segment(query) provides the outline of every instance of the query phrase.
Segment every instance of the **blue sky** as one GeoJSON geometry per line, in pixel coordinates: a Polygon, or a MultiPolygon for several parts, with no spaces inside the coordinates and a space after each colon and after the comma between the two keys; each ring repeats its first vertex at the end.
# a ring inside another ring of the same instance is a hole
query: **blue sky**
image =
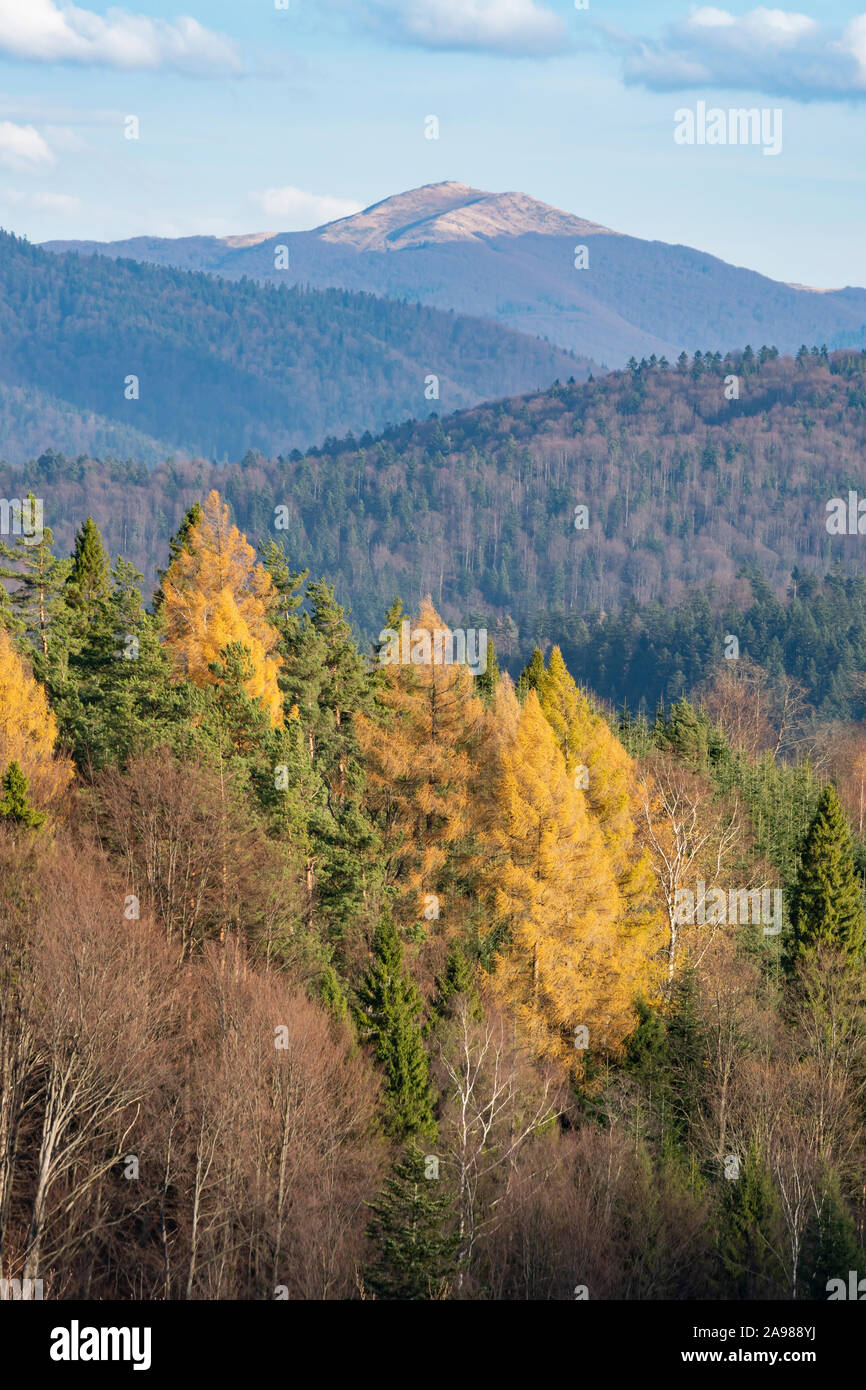
{"type": "Polygon", "coordinates": [[[135,0],[127,7],[44,0],[0,0],[0,224],[34,239],[299,230],[420,184],[451,178],[492,191],[515,189],[629,234],[691,245],[778,278],[823,287],[866,283],[863,157],[866,121],[866,1],[811,0],[807,9],[594,0],[579,11],[572,0],[287,0],[164,0],[135,0]],[[780,108],[784,116],[781,154],[768,157],[756,146],[683,146],[673,142],[674,112],[697,104],[780,108]],[[439,117],[439,140],[424,139],[426,116],[439,117]],[[128,115],[139,118],[139,139],[123,136],[128,115]]]}

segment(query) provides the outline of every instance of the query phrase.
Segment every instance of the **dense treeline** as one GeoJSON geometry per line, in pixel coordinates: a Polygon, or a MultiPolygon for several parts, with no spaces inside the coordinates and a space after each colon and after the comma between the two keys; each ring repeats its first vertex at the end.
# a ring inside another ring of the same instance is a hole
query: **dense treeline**
{"type": "MultiPolygon", "coordinates": [[[[224,281],[206,275],[90,256],[54,255],[0,231],[0,383],[64,403],[42,425],[39,453],[50,444],[71,453],[83,433],[90,452],[101,447],[108,427],[117,429],[113,449],[131,448],[132,431],[147,438],[146,452],[133,448],[139,459],[159,449],[214,458],[239,457],[250,448],[276,453],[310,445],[328,434],[429,413],[426,382],[434,373],[444,409],[455,409],[489,397],[536,388],[565,373],[586,376],[586,362],[543,341],[486,321],[366,294],[224,281]]],[[[1,394],[3,454],[17,464],[33,446],[34,424],[14,394],[1,394]]]]}
{"type": "Polygon", "coordinates": [[[70,558],[58,558],[50,529],[37,545],[5,544],[7,596],[0,617],[0,1273],[44,1280],[49,1298],[817,1298],[863,1263],[866,928],[861,881],[865,761],[856,726],[836,731],[820,776],[789,731],[797,722],[749,663],[721,675],[698,707],[681,700],[654,718],[617,718],[576,684],[559,648],[533,654],[516,685],[500,671],[492,641],[471,666],[447,659],[449,634],[428,596],[409,614],[393,599],[372,652],[360,650],[331,584],[310,579],[272,538],[255,553],[215,491],[190,507],[172,537],[149,610],[133,565],[109,559],[92,518],[81,524],[70,558]]]}
{"type": "Polygon", "coordinates": [[[238,523],[253,540],[281,537],[298,564],[328,574],[363,634],[374,635],[392,594],[399,591],[413,604],[429,592],[450,622],[501,619],[503,654],[526,656],[536,635],[565,641],[568,620],[618,611],[630,597],[640,604],[684,602],[694,585],[731,586],[744,565],[757,569],[783,598],[793,569],[822,575],[838,561],[846,575],[862,572],[862,536],[828,534],[826,503],[864,485],[863,459],[866,454],[866,354],[809,352],[783,360],[769,348],[728,359],[700,354],[674,364],[646,363],[592,382],[554,387],[541,395],[499,402],[447,417],[392,427],[378,438],[332,439],[308,454],[272,459],[253,453],[227,469],[200,462],[162,465],[149,475],[140,464],[59,458],[50,451],[22,470],[0,470],[4,496],[32,487],[65,547],[88,514],[98,519],[111,553],[124,553],[150,578],[159,563],[166,530],[177,527],[192,500],[217,486],[238,523]],[[726,399],[728,377],[738,380],[739,399],[726,399]]]}
{"type": "Polygon", "coordinates": [[[754,571],[744,573],[724,596],[711,589],[694,591],[685,603],[667,608],[660,602],[642,606],[630,599],[619,612],[585,620],[554,613],[538,616],[534,631],[543,645],[558,639],[571,667],[585,684],[615,706],[646,712],[696,690],[726,665],[725,653],[735,637],[737,656],[761,666],[777,686],[797,682],[810,711],[825,719],[858,720],[866,717],[866,687],[862,678],[866,662],[866,577],[844,578],[838,568],[822,578],[794,569],[787,595],[778,599],[762,576],[754,571]]]}

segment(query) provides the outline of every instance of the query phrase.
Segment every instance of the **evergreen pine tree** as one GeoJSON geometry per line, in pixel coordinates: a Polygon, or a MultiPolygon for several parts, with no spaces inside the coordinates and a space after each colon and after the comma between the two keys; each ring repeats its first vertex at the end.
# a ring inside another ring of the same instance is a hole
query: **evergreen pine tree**
{"type": "Polygon", "coordinates": [[[673,1111],[671,1046],[664,1017],[658,1009],[653,1007],[640,995],[635,1002],[637,1025],[626,1041],[623,1062],[624,1070],[639,1081],[661,1135],[666,1137],[671,1131],[673,1111]]]}
{"type": "MultiPolygon", "coordinates": [[[[397,595],[385,615],[381,632],[399,632],[401,623],[405,616],[401,598],[397,595]]],[[[378,635],[373,645],[373,653],[377,671],[381,671],[380,656],[388,644],[388,639],[382,640],[378,635]]]]}
{"type": "Polygon", "coordinates": [[[806,1276],[805,1296],[817,1299],[827,1299],[827,1281],[842,1278],[847,1283],[849,1270],[863,1271],[864,1251],[858,1241],[856,1224],[842,1197],[838,1176],[832,1173],[828,1178],[819,1211],[812,1222],[804,1246],[802,1268],[806,1276]]]}
{"type": "Polygon", "coordinates": [[[861,962],[866,944],[866,921],[847,821],[833,785],[828,785],[822,793],[805,841],[795,894],[794,915],[794,956],[800,956],[820,943],[843,951],[851,962],[861,962]]]}
{"type": "Polygon", "coordinates": [[[381,872],[378,861],[379,838],[364,805],[365,778],[355,720],[364,711],[373,712],[374,682],[367,663],[358,652],[346,612],[335,600],[333,588],[323,580],[308,584],[305,597],[310,610],[297,617],[298,586],[303,576],[291,572],[280,550],[274,546],[266,552],[266,561],[280,597],[278,616],[274,620],[282,639],[279,648],[282,663],[280,682],[287,715],[297,715],[323,794],[308,803],[311,867],[316,903],[331,942],[342,958],[379,913],[381,872]]]}
{"type": "Polygon", "coordinates": [[[671,708],[667,719],[662,711],[657,717],[654,733],[656,745],[664,751],[672,752],[695,770],[702,771],[708,767],[710,733],[708,720],[702,711],[698,711],[684,698],[680,698],[671,708]]]}
{"type": "Polygon", "coordinates": [[[432,1013],[437,1020],[451,1017],[451,1004],[455,997],[463,995],[468,999],[476,1016],[480,1014],[480,1006],[476,981],[476,972],[459,941],[454,940],[449,945],[443,969],[436,979],[436,991],[431,1008],[432,1013]]]}
{"type": "MultiPolygon", "coordinates": [[[[39,657],[47,657],[49,632],[60,602],[60,595],[71,562],[61,562],[53,554],[53,531],[45,526],[37,544],[31,544],[31,537],[17,536],[12,546],[0,540],[0,555],[12,562],[12,566],[0,569],[0,576],[17,581],[10,595],[10,606],[12,618],[34,645],[37,655],[35,665],[40,679],[44,679],[44,672],[39,663],[39,657]]],[[[32,491],[28,496],[28,503],[35,506],[35,499],[32,491]]]]}
{"type": "Polygon", "coordinates": [[[28,781],[17,762],[13,760],[9,763],[0,780],[0,789],[4,793],[0,802],[0,818],[15,827],[37,828],[43,824],[46,818],[45,814],[38,811],[30,804],[27,794],[28,788],[28,781]]]}
{"type": "Polygon", "coordinates": [[[745,1156],[736,1179],[723,1179],[722,1214],[719,1235],[719,1251],[722,1264],[722,1283],[725,1296],[735,1300],[778,1298],[784,1295],[785,1272],[777,1253],[780,1248],[780,1228],[778,1204],[769,1172],[757,1147],[752,1145],[745,1156]]]}
{"type": "Polygon", "coordinates": [[[92,517],[88,517],[76,536],[71,564],[63,589],[63,599],[70,616],[69,629],[73,641],[83,641],[90,627],[103,619],[111,588],[111,570],[109,558],[103,546],[101,535],[92,517]]]}
{"type": "Polygon", "coordinates": [[[62,623],[56,640],[52,633],[49,655],[47,684],[65,741],[71,746],[80,769],[90,774],[109,764],[123,765],[134,755],[161,743],[172,744],[178,724],[191,714],[194,690],[188,683],[175,681],[171,655],[160,642],[158,622],[144,611],[139,583],[142,577],[130,563],[119,557],[111,573],[112,587],[93,610],[91,623],[76,640],[67,641],[62,623]]]}
{"type": "Polygon", "coordinates": [[[368,1233],[376,1249],[376,1256],[367,1273],[366,1283],[377,1298],[396,1300],[426,1300],[446,1297],[456,1271],[459,1236],[446,1230],[453,1217],[453,1203],[439,1176],[427,1176],[428,1166],[420,1149],[412,1144],[394,1167],[379,1198],[371,1205],[372,1213],[368,1233]]]}
{"type": "Polygon", "coordinates": [[[384,1070],[385,1084],[386,1128],[391,1136],[401,1141],[413,1134],[432,1134],[434,1127],[429,1067],[418,1020],[421,1012],[421,1002],[415,983],[404,969],[402,944],[391,916],[383,915],[376,929],[373,945],[373,960],[358,991],[359,1006],[357,1017],[361,1037],[375,1043],[376,1058],[384,1070]]]}
{"type": "Polygon", "coordinates": [[[519,676],[516,688],[517,699],[522,703],[530,690],[539,691],[544,681],[545,672],[543,652],[537,646],[530,661],[519,676]]]}
{"type": "Polygon", "coordinates": [[[485,708],[491,708],[495,695],[496,689],[501,679],[501,675],[496,650],[492,639],[488,637],[487,642],[487,656],[485,670],[475,677],[475,691],[484,704],[485,708]]]}

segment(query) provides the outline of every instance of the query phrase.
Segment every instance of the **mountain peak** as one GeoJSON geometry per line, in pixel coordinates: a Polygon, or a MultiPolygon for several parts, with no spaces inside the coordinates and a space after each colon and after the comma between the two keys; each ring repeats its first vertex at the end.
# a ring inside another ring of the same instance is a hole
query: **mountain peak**
{"type": "Polygon", "coordinates": [[[447,242],[506,236],[520,236],[532,233],[557,236],[609,233],[607,228],[565,212],[518,192],[491,193],[455,181],[448,181],[423,186],[388,198],[354,215],[329,224],[320,233],[322,240],[350,245],[357,250],[384,251],[447,242]]]}

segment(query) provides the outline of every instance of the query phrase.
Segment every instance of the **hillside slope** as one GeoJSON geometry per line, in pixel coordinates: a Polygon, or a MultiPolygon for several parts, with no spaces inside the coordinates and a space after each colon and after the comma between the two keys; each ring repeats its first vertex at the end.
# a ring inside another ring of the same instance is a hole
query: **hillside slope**
{"type": "MultiPolygon", "coordinates": [[[[70,417],[70,410],[96,415],[122,429],[136,455],[151,457],[156,440],[178,452],[216,458],[241,455],[250,448],[276,453],[312,445],[326,436],[383,427],[388,421],[471,405],[480,400],[544,386],[558,378],[586,377],[590,365],[548,344],[496,324],[367,295],[222,281],[203,274],[72,254],[57,256],[0,232],[0,385],[48,394],[67,404],[62,419],[46,420],[41,442],[0,404],[0,453],[14,462],[45,448],[76,452],[86,431],[70,417]],[[438,376],[439,401],[425,398],[425,381],[438,376]],[[134,442],[140,436],[150,437],[139,451],[134,442]]],[[[105,438],[91,432],[89,448],[104,448],[105,438]]]]}
{"type": "Polygon", "coordinates": [[[337,442],[301,457],[269,459],[253,453],[228,469],[199,463],[157,468],[47,458],[22,470],[0,470],[0,486],[8,497],[30,484],[45,501],[45,518],[69,549],[75,528],[92,511],[112,552],[123,550],[150,578],[165,561],[165,523],[175,530],[189,504],[216,486],[251,539],[282,537],[293,563],[330,576],[363,629],[378,632],[382,615],[397,592],[409,606],[428,591],[450,621],[481,615],[526,632],[564,633],[572,619],[617,609],[629,598],[675,604],[696,584],[731,585],[744,564],[761,570],[777,593],[785,593],[792,568],[822,573],[837,563],[850,575],[865,572],[864,538],[828,534],[826,503],[853,488],[866,496],[866,353],[776,359],[769,350],[751,362],[697,359],[679,369],[644,368],[474,408],[448,417],[391,428],[379,438],[337,442]],[[725,399],[725,377],[736,373],[740,382],[739,400],[725,399]],[[275,531],[276,507],[286,507],[287,526],[275,531]],[[575,507],[587,507],[587,526],[577,530],[575,507]]]}

